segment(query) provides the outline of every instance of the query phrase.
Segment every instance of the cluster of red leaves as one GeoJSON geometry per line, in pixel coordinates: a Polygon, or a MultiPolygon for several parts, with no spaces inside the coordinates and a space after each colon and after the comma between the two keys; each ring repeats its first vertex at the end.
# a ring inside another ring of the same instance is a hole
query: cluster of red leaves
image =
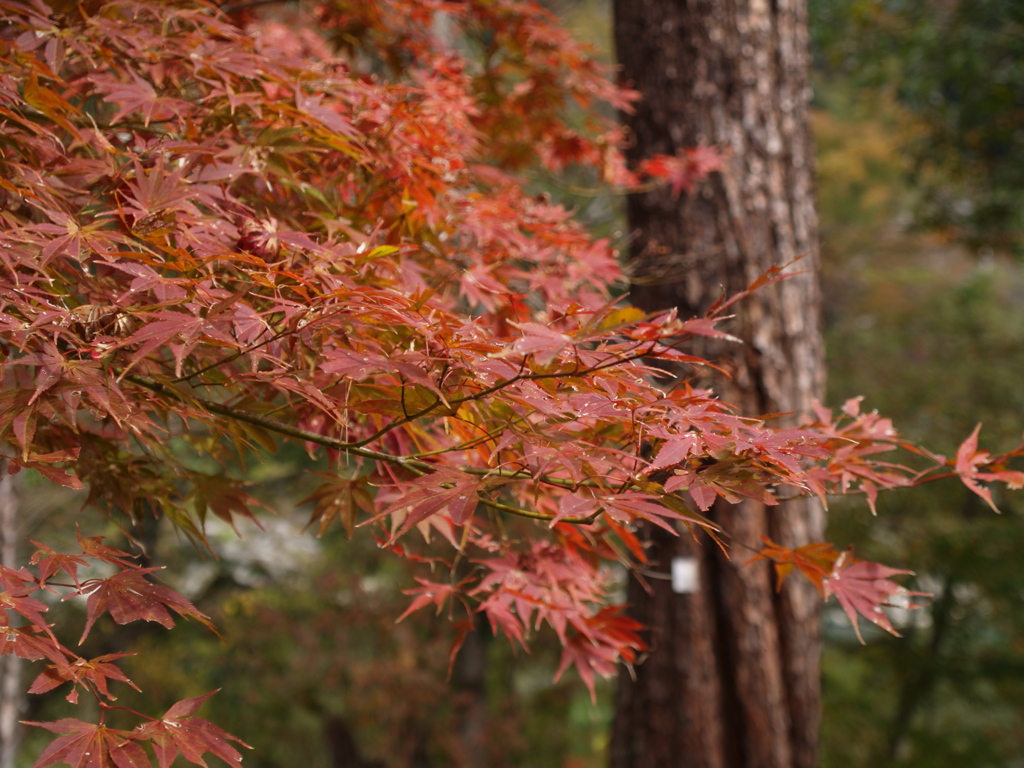
{"type": "Polygon", "coordinates": [[[118,768],[138,768],[152,764],[141,744],[150,743],[160,768],[170,768],[179,754],[191,763],[206,767],[203,755],[209,753],[217,756],[229,765],[240,766],[242,757],[230,742],[248,746],[207,720],[192,716],[211,694],[179,701],[160,717],[150,719],[130,731],[114,729],[72,718],[46,723],[28,723],[61,735],[46,748],[34,765],[40,768],[60,762],[83,768],[114,766],[118,768]]]}
{"type": "Polygon", "coordinates": [[[715,150],[702,146],[679,151],[676,156],[659,155],[641,162],[639,170],[652,177],[666,180],[669,184],[673,197],[678,198],[682,192],[691,193],[697,184],[711,172],[719,169],[721,157],[715,150]]]}
{"type": "MultiPolygon", "coordinates": [[[[448,583],[420,582],[411,608],[448,605],[465,621],[477,611],[518,644],[540,625],[551,626],[587,684],[642,648],[638,627],[608,602],[603,560],[643,561],[632,526],[644,520],[671,530],[696,526],[726,538],[700,515],[718,499],[775,502],[779,490],[801,494],[894,487],[923,477],[872,457],[900,444],[886,421],[847,408],[843,425],[824,412],[801,429],[776,429],[666,375],[654,362],[704,365],[683,350],[694,336],[718,336],[732,297],[703,318],[649,317],[613,298],[620,273],[611,244],[591,239],[564,208],[527,194],[519,170],[584,164],[617,185],[666,180],[679,195],[715,166],[710,150],[651,160],[631,174],[621,161],[619,130],[596,117],[569,121],[566,110],[604,102],[625,109],[630,100],[539,6],[517,0],[330,2],[304,4],[295,18],[226,17],[210,2],[125,0],[81,3],[0,0],[0,436],[11,444],[7,459],[73,488],[88,487],[86,503],[116,515],[161,514],[201,542],[205,516],[252,517],[257,504],[240,479],[246,461],[291,439],[328,458],[331,468],[310,498],[321,533],[338,520],[350,531],[361,521],[383,527],[382,542],[405,557],[417,558],[414,530],[451,541],[448,583]],[[222,473],[203,473],[178,460],[182,444],[221,463],[222,473]],[[528,535],[509,536],[500,519],[510,516],[542,520],[528,535]]],[[[106,658],[79,666],[55,649],[32,593],[59,569],[76,581],[74,559],[50,553],[40,559],[40,577],[5,569],[4,611],[20,612],[35,629],[7,631],[4,649],[51,661],[35,690],[71,683],[103,696],[116,668],[106,658]]],[[[187,728],[143,724],[130,736],[64,720],[46,760],[83,765],[137,765],[136,740],[151,740],[162,767],[176,748],[195,762],[202,747],[231,756],[222,737],[198,720],[187,728]],[[187,748],[170,734],[190,734],[187,748]]],[[[172,611],[201,618],[193,608],[123,558],[89,552],[120,572],[89,584],[89,629],[98,614],[170,623],[172,611]]],[[[979,493],[981,480],[1010,480],[1000,461],[967,447],[956,471],[979,493]]],[[[849,572],[827,582],[847,609],[869,614],[885,599],[886,580],[854,601],[849,572]]],[[[181,703],[156,724],[190,714],[195,703],[181,703]]],[[[761,290],[782,275],[776,269],[750,287],[761,290]]]]}
{"type": "MultiPolygon", "coordinates": [[[[102,538],[78,536],[79,552],[61,554],[42,544],[30,560],[35,569],[0,567],[0,653],[47,663],[28,689],[36,695],[70,685],[66,699],[77,704],[80,690],[94,695],[104,715],[117,698],[110,690],[109,682],[119,682],[139,690],[114,662],[127,654],[111,654],[86,659],[59,642],[46,621],[47,604],[33,596],[37,593],[86,598],[86,622],[79,644],[83,643],[98,618],[106,613],[119,625],[141,620],[157,622],[168,628],[174,626],[173,613],[209,625],[209,619],[175,591],[152,581],[150,576],[156,569],[137,566],[130,554],[104,544],[102,538]],[[23,627],[12,624],[12,613],[21,616],[23,627]],[[90,572],[112,572],[110,576],[84,576],[90,572]]],[[[74,766],[111,766],[134,768],[150,764],[141,744],[150,743],[162,768],[169,768],[179,753],[194,764],[205,765],[201,755],[210,752],[237,767],[242,757],[229,743],[237,740],[208,721],[191,716],[210,695],[180,701],[160,717],[147,719],[132,731],[123,731],[71,718],[52,723],[29,723],[63,735],[50,744],[34,765],[39,768],[61,762],[74,766]]]]}
{"type": "Polygon", "coordinates": [[[858,638],[863,642],[857,616],[861,616],[893,635],[899,636],[881,607],[914,608],[911,598],[927,594],[908,590],[890,579],[894,576],[911,574],[911,572],[857,559],[848,551],[840,553],[829,544],[814,542],[792,549],[781,546],[765,537],[763,550],[753,559],[771,561],[774,565],[779,589],[786,577],[796,569],[814,584],[825,598],[835,596],[854,628],[858,638]]]}

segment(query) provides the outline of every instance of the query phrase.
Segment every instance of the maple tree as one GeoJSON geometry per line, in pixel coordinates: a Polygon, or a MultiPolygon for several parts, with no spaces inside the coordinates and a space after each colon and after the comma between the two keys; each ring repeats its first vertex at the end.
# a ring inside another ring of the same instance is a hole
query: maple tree
{"type": "MultiPolygon", "coordinates": [[[[849,401],[838,418],[822,407],[798,428],[778,428],[664,372],[659,363],[696,367],[710,364],[687,351],[695,337],[727,338],[728,311],[750,291],[767,290],[787,273],[777,267],[698,318],[642,313],[617,296],[621,275],[612,243],[590,238],[565,209],[528,191],[524,171],[582,165],[608,185],[668,184],[676,195],[715,167],[706,149],[650,159],[631,172],[621,157],[622,131],[591,109],[601,102],[626,110],[631,99],[539,6],[515,1],[318,3],[291,20],[200,2],[0,2],[0,243],[1,435],[11,471],[28,468],[72,489],[128,529],[148,517],[165,517],[202,547],[206,517],[254,519],[259,504],[240,477],[253,458],[292,440],[332,463],[313,495],[312,528],[369,526],[399,558],[426,559],[419,542],[432,536],[451,543],[450,555],[410,587],[410,611],[434,605],[457,620],[453,656],[477,614],[517,646],[547,625],[563,644],[561,672],[574,667],[588,685],[643,650],[642,629],[609,602],[610,561],[634,567],[645,559],[631,526],[642,520],[669,530],[704,529],[724,546],[752,546],[785,573],[796,568],[849,612],[892,630],[880,608],[896,594],[895,571],[812,542],[796,550],[737,541],[703,516],[716,499],[774,502],[780,494],[866,493],[955,474],[987,501],[991,481],[1024,485],[1024,475],[1006,466],[1021,450],[990,457],[971,435],[952,462],[902,442],[889,422],[849,401]],[[922,471],[875,459],[894,448],[909,448],[926,461],[922,471]],[[182,458],[181,445],[222,467],[213,474],[182,458]],[[436,30],[441,17],[458,31],[459,46],[436,30]]],[[[233,738],[195,713],[207,696],[180,701],[128,731],[105,726],[116,683],[131,685],[111,654],[87,660],[58,640],[46,618],[48,595],[87,597],[83,640],[104,613],[118,623],[209,619],[127,552],[80,533],[78,552],[60,553],[41,542],[29,565],[0,568],[1,652],[45,663],[29,691],[87,692],[99,702],[99,723],[70,718],[38,725],[59,735],[35,763],[128,768],[149,763],[145,743],[165,768],[179,755],[202,766],[207,752],[238,765],[233,738]]]]}

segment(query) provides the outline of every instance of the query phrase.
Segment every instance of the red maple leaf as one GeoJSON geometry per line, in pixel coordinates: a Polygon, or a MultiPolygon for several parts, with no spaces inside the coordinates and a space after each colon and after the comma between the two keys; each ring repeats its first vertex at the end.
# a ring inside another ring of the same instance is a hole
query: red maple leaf
{"type": "Polygon", "coordinates": [[[25,724],[43,728],[64,735],[54,740],[43,752],[31,768],[41,768],[61,762],[76,768],[144,768],[149,766],[150,762],[143,749],[135,740],[132,733],[113,729],[71,718],[65,718],[54,722],[26,722],[25,724]]]}
{"type": "Polygon", "coordinates": [[[978,436],[982,424],[978,424],[970,436],[959,446],[956,456],[956,472],[966,487],[983,499],[994,511],[999,512],[993,501],[990,489],[982,485],[979,481],[1003,481],[1012,489],[1024,488],[1024,472],[1002,469],[985,472],[979,471],[979,467],[989,467],[994,461],[989,451],[978,451],[978,436]]]}
{"type": "Polygon", "coordinates": [[[708,173],[719,168],[721,164],[721,156],[716,150],[706,147],[697,147],[678,151],[676,156],[656,155],[642,162],[639,171],[655,178],[662,178],[669,182],[673,198],[678,198],[682,191],[692,192],[697,182],[706,177],[708,173]]]}
{"type": "Polygon", "coordinates": [[[397,539],[413,527],[434,515],[447,513],[455,524],[461,525],[469,519],[478,504],[478,490],[482,479],[453,469],[441,468],[430,474],[415,479],[401,486],[402,497],[377,517],[392,515],[398,522],[391,539],[397,539]]]}
{"type": "Polygon", "coordinates": [[[102,543],[106,538],[101,536],[84,537],[76,526],[76,534],[78,543],[81,548],[83,557],[92,558],[100,560],[122,568],[136,568],[134,561],[137,556],[102,543]]]}
{"type": "Polygon", "coordinates": [[[627,492],[618,495],[602,497],[600,501],[602,507],[610,514],[613,519],[620,521],[630,520],[638,518],[648,521],[670,532],[675,532],[675,528],[670,521],[683,521],[700,525],[700,521],[694,518],[690,518],[663,504],[654,502],[661,497],[649,494],[627,492]]]}
{"type": "Polygon", "coordinates": [[[792,549],[777,544],[767,537],[762,536],[765,546],[757,555],[748,561],[769,560],[774,564],[777,580],[777,591],[781,589],[783,581],[794,569],[798,570],[822,592],[824,581],[832,574],[834,565],[841,555],[830,543],[815,542],[792,549]]]}
{"type": "Polygon", "coordinates": [[[242,756],[229,742],[233,741],[246,748],[252,747],[206,720],[192,716],[206,700],[218,691],[214,691],[202,696],[182,700],[173,705],[161,718],[139,726],[132,733],[133,740],[150,740],[160,768],[170,768],[178,754],[196,765],[207,766],[202,756],[209,752],[220,758],[230,765],[240,768],[242,756]]]}
{"type": "Polygon", "coordinates": [[[0,624],[1,629],[0,636],[0,655],[13,654],[21,658],[32,661],[48,659],[58,665],[68,663],[68,659],[74,659],[75,655],[50,636],[43,636],[50,631],[48,627],[20,627],[16,628],[0,624]]]}
{"type": "Polygon", "coordinates": [[[647,648],[639,635],[642,625],[622,613],[622,606],[606,606],[592,616],[582,617],[573,624],[580,630],[578,634],[570,635],[563,644],[562,656],[555,678],[556,682],[570,666],[574,666],[590,692],[592,700],[596,705],[595,675],[608,677],[615,673],[619,661],[630,663],[636,659],[636,653],[647,648]]]}
{"type": "Polygon", "coordinates": [[[55,638],[50,632],[42,614],[48,611],[48,607],[43,603],[29,596],[33,592],[39,589],[25,568],[18,571],[0,564],[0,614],[0,626],[8,626],[5,609],[13,611],[19,614],[29,621],[33,626],[47,633],[55,643],[55,638]]]}
{"type": "Polygon", "coordinates": [[[33,565],[38,565],[40,578],[40,582],[44,582],[60,571],[65,572],[76,586],[79,586],[78,573],[78,567],[89,567],[89,562],[80,555],[58,553],[48,546],[32,541],[39,548],[33,555],[30,561],[33,565]]]}
{"type": "Polygon", "coordinates": [[[834,594],[853,625],[858,638],[863,643],[858,624],[858,614],[890,633],[899,636],[881,606],[910,608],[917,607],[906,599],[912,596],[925,596],[927,593],[911,592],[889,579],[893,576],[912,574],[911,571],[891,568],[877,563],[857,560],[844,554],[836,562],[831,574],[823,583],[823,589],[826,599],[834,594]],[[898,596],[902,598],[898,604],[893,601],[898,596]]]}
{"type": "Polygon", "coordinates": [[[416,580],[421,586],[403,590],[403,594],[416,595],[406,610],[396,619],[396,623],[401,621],[412,613],[432,603],[437,606],[437,613],[439,614],[449,599],[460,597],[467,582],[466,580],[458,584],[444,583],[436,583],[416,576],[416,580]]]}
{"type": "Polygon", "coordinates": [[[144,579],[146,574],[161,569],[157,568],[132,568],[118,573],[106,579],[91,579],[82,584],[82,593],[88,595],[87,610],[87,620],[80,642],[84,641],[98,617],[108,611],[116,623],[123,624],[138,620],[154,621],[169,629],[175,625],[168,608],[182,616],[196,619],[212,630],[214,629],[209,618],[178,593],[170,588],[155,584],[144,579]]]}
{"type": "MultiPolygon", "coordinates": [[[[63,660],[40,673],[32,683],[28,693],[39,694],[55,689],[67,681],[76,685],[84,681],[91,683],[91,689],[113,701],[117,698],[109,693],[107,680],[115,680],[125,683],[136,690],[140,690],[119,668],[110,662],[116,659],[126,657],[133,654],[116,653],[102,656],[90,660],[79,658],[70,662],[63,660]]],[[[74,704],[77,700],[77,690],[72,690],[66,697],[74,704]]]]}

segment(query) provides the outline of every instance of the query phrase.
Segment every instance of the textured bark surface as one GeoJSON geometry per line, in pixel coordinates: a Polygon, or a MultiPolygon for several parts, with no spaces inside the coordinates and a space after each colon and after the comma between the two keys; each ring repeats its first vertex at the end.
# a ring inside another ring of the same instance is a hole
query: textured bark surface
{"type": "MultiPolygon", "coordinates": [[[[691,195],[674,200],[667,190],[632,196],[628,201],[635,302],[650,310],[678,306],[683,317],[701,314],[716,298],[742,289],[770,267],[803,257],[797,267],[809,271],[742,302],[728,330],[746,341],[742,346],[709,343],[701,352],[731,373],[731,379],[701,380],[746,414],[806,411],[823,386],[816,218],[813,197],[813,158],[807,118],[809,91],[805,0],[615,0],[615,37],[624,79],[644,95],[635,113],[624,119],[634,135],[633,160],[704,143],[724,149],[723,168],[691,195]]],[[[629,585],[629,599],[636,617],[651,628],[652,651],[633,679],[624,674],[620,680],[611,748],[611,767],[809,768],[815,764],[819,709],[819,599],[812,587],[792,578],[778,595],[767,563],[744,565],[764,534],[790,547],[823,537],[823,513],[815,503],[797,500],[770,509],[755,503],[716,506],[713,513],[732,534],[730,561],[712,544],[648,531],[654,578],[629,585]],[[695,594],[674,594],[667,578],[673,558],[684,556],[699,560],[699,588],[695,594]]]]}
{"type": "MultiPolygon", "coordinates": [[[[12,654],[0,657],[0,768],[14,768],[19,738],[19,725],[25,700],[25,696],[20,684],[23,661],[12,654]]],[[[18,561],[18,543],[20,539],[17,513],[18,501],[16,490],[16,477],[7,473],[7,461],[0,462],[0,564],[13,568],[18,561]]]]}

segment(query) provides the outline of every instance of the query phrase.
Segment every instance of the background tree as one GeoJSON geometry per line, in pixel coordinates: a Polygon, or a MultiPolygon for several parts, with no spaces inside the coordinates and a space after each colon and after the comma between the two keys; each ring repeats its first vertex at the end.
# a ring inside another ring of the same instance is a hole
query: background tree
{"type": "MultiPolygon", "coordinates": [[[[710,341],[702,352],[728,375],[713,378],[715,390],[746,413],[806,412],[821,394],[824,379],[819,314],[817,225],[813,197],[813,152],[808,125],[809,62],[805,3],[623,2],[615,2],[615,39],[624,82],[643,94],[635,109],[623,116],[633,138],[629,156],[634,163],[653,153],[686,155],[692,147],[719,146],[723,155],[720,167],[698,190],[683,185],[628,197],[633,301],[649,311],[677,307],[683,317],[702,315],[715,300],[768,269],[800,258],[803,274],[739,307],[729,331],[745,341],[742,346],[710,341]]],[[[744,557],[734,550],[731,559],[714,547],[648,529],[654,578],[631,581],[628,600],[632,615],[651,629],[651,650],[635,676],[621,675],[611,753],[613,766],[814,766],[819,712],[817,600],[805,585],[786,585],[777,595],[769,567],[743,567],[744,557]],[[676,594],[665,576],[678,557],[700,562],[699,585],[694,594],[676,594]]],[[[762,535],[795,547],[823,536],[823,514],[815,501],[793,501],[771,510],[750,499],[735,507],[716,506],[713,518],[731,531],[739,546],[756,547],[762,535]]],[[[688,154],[692,163],[703,162],[700,150],[688,154]]]]}

